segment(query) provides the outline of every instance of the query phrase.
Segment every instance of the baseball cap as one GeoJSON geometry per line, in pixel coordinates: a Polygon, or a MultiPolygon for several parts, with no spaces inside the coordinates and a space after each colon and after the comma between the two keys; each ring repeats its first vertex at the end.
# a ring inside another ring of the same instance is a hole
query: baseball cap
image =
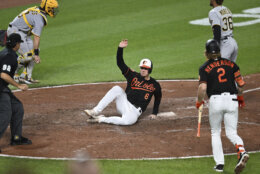
{"type": "Polygon", "coordinates": [[[14,33],[10,34],[7,38],[7,41],[5,42],[9,43],[7,42],[12,43],[20,43],[24,42],[21,38],[20,34],[14,33]]]}

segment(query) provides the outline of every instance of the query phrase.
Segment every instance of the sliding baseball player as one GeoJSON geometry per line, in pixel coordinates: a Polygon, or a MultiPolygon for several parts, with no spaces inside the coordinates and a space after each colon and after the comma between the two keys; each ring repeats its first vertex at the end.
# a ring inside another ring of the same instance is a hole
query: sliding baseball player
{"type": "Polygon", "coordinates": [[[152,61],[146,58],[141,60],[139,65],[140,69],[140,73],[132,71],[125,63],[123,59],[123,49],[127,47],[128,43],[128,40],[124,40],[120,42],[117,53],[117,64],[127,81],[127,86],[125,91],[120,86],[115,86],[107,92],[107,93],[98,104],[97,106],[90,110],[85,110],[85,113],[91,117],[86,121],[93,123],[107,123],[119,125],[131,125],[137,122],[138,118],[146,109],[153,96],[155,97],[153,109],[152,114],[148,117],[155,118],[158,112],[161,99],[162,96],[160,84],[154,79],[150,75],[152,71],[153,67],[152,61]],[[123,116],[116,116],[106,117],[102,115],[98,115],[115,99],[118,113],[123,116]]]}

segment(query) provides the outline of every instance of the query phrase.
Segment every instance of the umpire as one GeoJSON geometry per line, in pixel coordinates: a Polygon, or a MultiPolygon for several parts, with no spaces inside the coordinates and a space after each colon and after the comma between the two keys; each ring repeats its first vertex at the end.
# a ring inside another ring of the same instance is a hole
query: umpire
{"type": "Polygon", "coordinates": [[[17,60],[18,54],[17,56],[16,52],[20,47],[20,43],[23,42],[19,34],[13,33],[7,39],[6,43],[6,47],[0,53],[0,139],[10,123],[11,135],[11,145],[19,145],[32,144],[31,140],[28,139],[22,136],[22,125],[24,110],[22,103],[17,99],[8,87],[9,83],[10,84],[24,91],[28,89],[28,86],[25,84],[19,84],[14,81],[13,77],[18,64],[17,60]]]}

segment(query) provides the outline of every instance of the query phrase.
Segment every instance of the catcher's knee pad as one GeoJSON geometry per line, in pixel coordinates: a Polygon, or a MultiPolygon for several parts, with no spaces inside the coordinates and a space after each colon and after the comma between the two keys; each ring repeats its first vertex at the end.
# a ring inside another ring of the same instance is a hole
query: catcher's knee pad
{"type": "Polygon", "coordinates": [[[28,52],[30,53],[26,53],[24,54],[19,56],[18,59],[18,63],[25,64],[33,60],[33,56],[32,52],[28,52]]]}

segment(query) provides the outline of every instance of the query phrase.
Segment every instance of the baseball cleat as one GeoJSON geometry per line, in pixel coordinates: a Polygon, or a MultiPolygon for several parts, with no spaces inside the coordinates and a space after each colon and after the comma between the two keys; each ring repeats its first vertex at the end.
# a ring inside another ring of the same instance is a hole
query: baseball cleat
{"type": "Polygon", "coordinates": [[[32,83],[25,79],[26,78],[19,77],[19,83],[26,84],[32,84],[32,83]]]}
{"type": "Polygon", "coordinates": [[[241,173],[244,168],[245,168],[246,164],[249,159],[249,154],[246,152],[242,153],[244,154],[241,153],[240,155],[240,159],[239,159],[237,164],[235,168],[235,173],[237,174],[241,173]]]}
{"type": "Polygon", "coordinates": [[[97,116],[92,116],[88,119],[87,120],[88,123],[99,123],[99,119],[102,117],[104,117],[104,115],[101,115],[97,116]]]}
{"type": "Polygon", "coordinates": [[[223,164],[219,164],[217,165],[213,168],[216,172],[223,172],[224,166],[223,164]]]}
{"type": "Polygon", "coordinates": [[[39,80],[35,80],[35,79],[30,78],[26,81],[29,81],[31,83],[39,83],[39,80]]]}
{"type": "Polygon", "coordinates": [[[22,136],[14,136],[11,140],[11,141],[10,145],[14,146],[15,145],[28,145],[32,144],[32,141],[27,138],[26,138],[22,136]]]}
{"type": "Polygon", "coordinates": [[[97,116],[97,113],[92,109],[90,110],[84,110],[85,113],[91,117],[97,116]]]}

